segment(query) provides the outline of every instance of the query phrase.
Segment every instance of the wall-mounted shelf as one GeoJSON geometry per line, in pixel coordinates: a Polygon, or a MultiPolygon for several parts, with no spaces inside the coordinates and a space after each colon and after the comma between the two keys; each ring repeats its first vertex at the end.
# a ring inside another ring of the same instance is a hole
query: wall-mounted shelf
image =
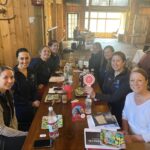
{"type": "Polygon", "coordinates": [[[47,31],[49,32],[58,28],[56,25],[55,27],[49,28],[47,31]]]}

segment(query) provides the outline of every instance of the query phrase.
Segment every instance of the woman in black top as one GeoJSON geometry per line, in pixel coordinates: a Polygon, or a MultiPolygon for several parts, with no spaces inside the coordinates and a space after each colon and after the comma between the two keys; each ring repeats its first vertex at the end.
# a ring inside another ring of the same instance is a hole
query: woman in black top
{"type": "Polygon", "coordinates": [[[107,73],[107,74],[105,77],[103,87],[103,93],[95,93],[92,87],[88,87],[88,85],[85,89],[85,93],[86,92],[93,98],[97,101],[103,101],[108,102],[111,111],[113,115],[115,115],[121,127],[122,121],[122,112],[124,105],[125,99],[127,94],[131,91],[129,85],[129,72],[127,68],[125,68],[126,58],[123,52],[117,51],[119,52],[115,52],[112,57],[111,64],[113,70],[107,73]]]}
{"type": "Polygon", "coordinates": [[[48,60],[48,61],[50,68],[52,74],[54,74],[57,69],[59,68],[60,62],[60,58],[58,54],[58,52],[59,46],[57,41],[55,40],[53,40],[49,42],[48,45],[49,46],[51,51],[51,55],[49,59],[48,60]]]}
{"type": "Polygon", "coordinates": [[[99,68],[101,68],[101,67],[104,62],[104,60],[102,48],[100,43],[99,42],[95,42],[92,46],[91,52],[92,52],[91,56],[89,60],[89,70],[94,72],[94,75],[97,81],[100,82],[99,79],[99,68]]]}
{"type": "Polygon", "coordinates": [[[0,69],[0,150],[10,150],[14,149],[16,150],[20,150],[24,141],[25,137],[27,133],[17,130],[18,126],[17,125],[17,121],[14,106],[13,102],[13,98],[12,94],[10,90],[15,81],[14,77],[14,73],[12,69],[9,67],[5,66],[1,66],[0,69]]]}
{"type": "Polygon", "coordinates": [[[28,66],[30,62],[30,55],[27,49],[25,48],[21,48],[17,50],[16,55],[18,62],[18,66],[17,64],[14,68],[15,76],[15,82],[13,87],[14,95],[15,106],[16,110],[16,114],[19,125],[19,129],[24,131],[28,130],[33,119],[34,115],[34,108],[35,108],[39,107],[40,101],[38,100],[37,93],[37,84],[36,77],[34,73],[31,69],[28,68],[28,66]]]}
{"type": "Polygon", "coordinates": [[[100,61],[101,63],[98,70],[99,71],[98,74],[98,80],[97,78],[100,88],[101,88],[103,84],[105,76],[106,76],[107,72],[108,72],[112,70],[111,64],[111,60],[114,50],[114,48],[110,45],[109,45],[105,47],[103,51],[103,55],[104,59],[103,57],[103,62],[100,61]]]}
{"type": "Polygon", "coordinates": [[[39,97],[41,100],[44,90],[45,92],[45,88],[48,83],[49,79],[51,75],[51,69],[48,60],[50,58],[51,52],[49,47],[47,46],[43,46],[40,51],[40,57],[36,58],[34,58],[32,59],[30,64],[29,67],[30,69],[31,67],[32,71],[33,69],[37,77],[38,91],[39,97]]]}

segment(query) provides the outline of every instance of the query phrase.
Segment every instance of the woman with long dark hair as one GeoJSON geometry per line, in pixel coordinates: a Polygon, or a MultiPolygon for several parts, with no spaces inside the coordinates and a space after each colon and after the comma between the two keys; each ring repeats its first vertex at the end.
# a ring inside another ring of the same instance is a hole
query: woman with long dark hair
{"type": "Polygon", "coordinates": [[[25,48],[21,48],[16,51],[16,55],[18,63],[14,68],[15,76],[15,82],[13,88],[14,94],[14,98],[16,113],[17,118],[19,126],[19,129],[25,131],[29,130],[29,128],[31,124],[34,117],[35,108],[39,107],[40,103],[39,99],[38,101],[37,86],[37,82],[35,73],[28,67],[30,62],[30,56],[29,51],[25,48]]]}
{"type": "Polygon", "coordinates": [[[17,130],[18,127],[17,122],[14,106],[14,103],[12,94],[11,90],[10,90],[13,85],[15,80],[14,77],[14,73],[12,69],[12,68],[5,66],[1,66],[0,69],[0,149],[3,150],[13,150],[11,149],[20,150],[21,148],[27,133],[17,130]]]}

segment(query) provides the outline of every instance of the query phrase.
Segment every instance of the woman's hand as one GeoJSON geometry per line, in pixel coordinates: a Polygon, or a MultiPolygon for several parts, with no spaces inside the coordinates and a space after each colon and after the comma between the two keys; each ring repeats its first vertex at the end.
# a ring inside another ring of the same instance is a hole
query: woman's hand
{"type": "Polygon", "coordinates": [[[96,95],[93,88],[89,86],[86,86],[84,89],[85,93],[89,94],[91,97],[91,98],[95,98],[95,94],[96,95]]]}
{"type": "Polygon", "coordinates": [[[125,135],[125,139],[126,143],[139,142],[144,142],[144,140],[141,135],[125,135]]]}
{"type": "Polygon", "coordinates": [[[37,108],[38,106],[39,108],[40,102],[39,100],[34,100],[36,101],[32,102],[32,106],[37,108]]]}

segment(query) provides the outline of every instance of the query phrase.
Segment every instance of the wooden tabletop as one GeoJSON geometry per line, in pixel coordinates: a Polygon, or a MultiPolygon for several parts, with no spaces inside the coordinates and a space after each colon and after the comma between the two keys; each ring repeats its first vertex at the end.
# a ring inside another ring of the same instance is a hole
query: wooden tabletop
{"type": "MultiPolygon", "coordinates": [[[[69,101],[67,104],[59,103],[54,104],[54,106],[53,106],[56,113],[57,114],[62,114],[63,116],[63,127],[59,129],[59,136],[55,141],[52,148],[50,149],[55,150],[84,150],[84,128],[88,127],[86,117],[84,120],[80,121],[72,122],[71,104],[69,101]]],[[[43,133],[46,133],[47,136],[46,139],[49,139],[48,130],[43,130],[41,129],[41,125],[42,117],[47,115],[48,113],[48,108],[50,105],[50,103],[46,103],[44,102],[44,98],[47,92],[46,92],[41,103],[39,108],[33,121],[31,126],[27,137],[23,146],[23,150],[34,150],[33,145],[34,141],[40,139],[39,135],[43,133]]],[[[127,145],[127,150],[150,150],[150,144],[133,143],[127,145]]],[[[105,112],[109,110],[107,104],[105,103],[100,103],[99,105],[93,104],[92,105],[92,112],[105,112]]],[[[74,89],[77,85],[77,82],[74,82],[74,89]]],[[[41,150],[45,150],[49,148],[41,148],[41,150]]],[[[82,101],[86,98],[80,98],[81,102],[82,101]]]]}

